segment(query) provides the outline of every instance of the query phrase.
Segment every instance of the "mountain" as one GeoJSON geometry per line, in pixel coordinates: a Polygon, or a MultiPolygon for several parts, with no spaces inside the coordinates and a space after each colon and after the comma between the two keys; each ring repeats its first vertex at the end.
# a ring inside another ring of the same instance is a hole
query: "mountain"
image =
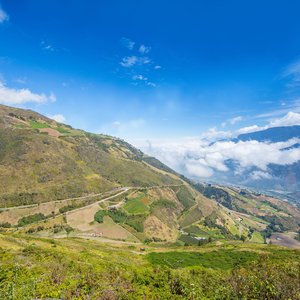
{"type": "Polygon", "coordinates": [[[299,294],[296,286],[299,280],[299,251],[264,245],[269,242],[292,248],[300,248],[299,236],[300,210],[289,203],[276,198],[237,187],[197,183],[177,173],[153,157],[148,156],[124,141],[114,137],[89,133],[54,121],[33,111],[0,106],[0,299],[203,299],[235,299],[237,295],[245,299],[286,298],[294,299],[299,294]]]}
{"type": "Polygon", "coordinates": [[[0,227],[23,233],[55,237],[71,232],[75,237],[91,236],[135,242],[169,242],[183,244],[199,244],[218,239],[247,239],[253,242],[261,243],[274,232],[298,231],[300,221],[300,212],[291,205],[274,198],[235,188],[197,184],[174,171],[153,157],[148,156],[123,140],[106,135],[89,133],[55,121],[30,110],[0,106],[0,227]]]}
{"type": "Polygon", "coordinates": [[[244,141],[255,140],[261,142],[268,141],[273,143],[278,142],[282,142],[287,141],[293,138],[300,138],[300,126],[297,125],[295,126],[275,127],[266,129],[266,130],[257,131],[249,133],[244,134],[240,134],[237,138],[238,141],[244,141]]]}
{"type": "MultiPolygon", "coordinates": [[[[228,184],[251,188],[278,197],[289,200],[299,206],[300,202],[299,196],[300,190],[300,155],[298,161],[291,164],[284,164],[282,165],[271,163],[267,166],[267,169],[262,171],[260,168],[254,166],[245,168],[240,168],[239,163],[232,159],[228,159],[225,163],[228,170],[225,172],[215,172],[213,182],[217,182],[223,184],[228,184]]],[[[298,149],[300,145],[300,126],[286,126],[284,127],[278,127],[270,128],[265,130],[257,131],[239,135],[238,137],[230,140],[235,143],[254,141],[271,144],[276,143],[291,141],[289,146],[283,146],[279,150],[283,153],[294,149],[298,149]]]]}
{"type": "MultiPolygon", "coordinates": [[[[104,135],[97,135],[74,129],[67,125],[61,124],[32,111],[0,106],[0,185],[1,205],[9,206],[30,204],[82,196],[107,191],[122,186],[145,186],[177,184],[181,181],[150,167],[156,163],[156,159],[147,157],[143,153],[122,140],[104,135]]],[[[164,165],[160,163],[160,168],[164,165]]]]}

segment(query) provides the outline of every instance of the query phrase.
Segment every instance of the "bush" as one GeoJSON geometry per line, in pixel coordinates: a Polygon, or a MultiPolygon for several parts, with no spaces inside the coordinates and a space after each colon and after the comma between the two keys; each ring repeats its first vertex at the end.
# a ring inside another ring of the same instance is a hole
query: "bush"
{"type": "Polygon", "coordinates": [[[6,222],[4,223],[0,223],[0,227],[5,228],[11,228],[12,226],[10,223],[6,222]]]}
{"type": "Polygon", "coordinates": [[[71,204],[60,208],[59,211],[61,214],[66,212],[69,211],[70,211],[78,207],[78,206],[75,205],[75,204],[71,204]]]}
{"type": "Polygon", "coordinates": [[[40,221],[46,219],[46,217],[45,215],[41,213],[37,213],[37,214],[26,216],[22,218],[18,221],[18,226],[22,227],[23,226],[40,221]]]}

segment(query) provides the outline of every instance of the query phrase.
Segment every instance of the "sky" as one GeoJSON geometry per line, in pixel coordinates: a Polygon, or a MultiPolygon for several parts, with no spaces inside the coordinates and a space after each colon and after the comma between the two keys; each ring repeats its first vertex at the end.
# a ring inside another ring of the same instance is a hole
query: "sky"
{"type": "Polygon", "coordinates": [[[57,120],[91,132],[108,134],[122,138],[150,153],[154,144],[159,145],[157,152],[162,151],[162,145],[185,145],[187,140],[228,138],[241,133],[274,126],[300,124],[300,2],[296,0],[284,1],[194,0],[178,1],[150,0],[122,1],[42,0],[0,0],[0,104],[32,109],[57,120]]]}

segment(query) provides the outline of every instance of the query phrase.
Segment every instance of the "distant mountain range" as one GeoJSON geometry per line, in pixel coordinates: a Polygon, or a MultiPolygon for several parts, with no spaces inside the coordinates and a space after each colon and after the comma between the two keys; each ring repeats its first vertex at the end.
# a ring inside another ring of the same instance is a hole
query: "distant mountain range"
{"type": "Polygon", "coordinates": [[[244,141],[255,140],[261,142],[265,141],[274,142],[282,142],[287,141],[293,138],[300,138],[300,126],[297,125],[295,126],[276,127],[265,129],[267,130],[257,131],[253,132],[239,135],[237,138],[238,141],[244,141]]]}
{"type": "MultiPolygon", "coordinates": [[[[279,196],[300,204],[300,156],[298,161],[292,164],[286,165],[269,164],[267,171],[268,176],[257,176],[253,178],[252,174],[262,174],[260,169],[253,167],[247,169],[242,172],[236,172],[238,167],[235,161],[231,160],[226,161],[226,165],[230,170],[227,172],[216,172],[214,179],[217,182],[228,183],[252,188],[267,192],[273,195],[279,196]]],[[[300,126],[287,126],[283,127],[279,127],[269,128],[264,130],[252,132],[240,135],[231,141],[238,142],[256,141],[260,142],[273,143],[285,142],[294,139],[295,143],[287,147],[282,148],[281,151],[286,151],[300,147],[299,138],[300,140],[300,126]]],[[[267,152],[266,155],[270,155],[267,152]]]]}

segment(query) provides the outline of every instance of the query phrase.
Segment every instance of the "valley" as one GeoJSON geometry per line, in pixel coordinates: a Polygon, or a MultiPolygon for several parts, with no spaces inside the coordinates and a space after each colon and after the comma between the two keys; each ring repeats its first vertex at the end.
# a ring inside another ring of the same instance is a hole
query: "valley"
{"type": "Polygon", "coordinates": [[[31,111],[0,106],[0,241],[0,298],[9,299],[56,298],[71,299],[96,299],[197,299],[209,295],[211,299],[228,299],[239,293],[247,298],[271,297],[266,287],[255,288],[262,276],[269,277],[276,292],[297,297],[296,270],[299,266],[299,242],[297,238],[300,221],[300,212],[296,205],[270,196],[239,187],[207,184],[192,181],[169,168],[154,158],[148,156],[122,140],[109,136],[91,134],[54,121],[31,111]],[[247,289],[245,284],[238,281],[240,277],[255,278],[247,289]],[[291,285],[281,286],[281,280],[290,280],[291,285]],[[275,269],[280,270],[277,277],[272,277],[275,269]],[[261,274],[262,267],[266,272],[261,274]]]}

